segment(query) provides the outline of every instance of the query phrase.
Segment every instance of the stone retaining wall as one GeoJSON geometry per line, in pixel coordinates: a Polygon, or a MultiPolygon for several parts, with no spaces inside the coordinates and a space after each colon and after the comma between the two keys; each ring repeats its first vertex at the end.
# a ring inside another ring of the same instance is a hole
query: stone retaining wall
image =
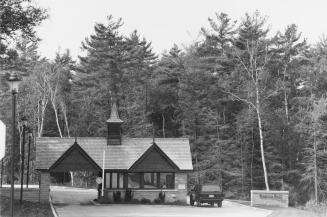
{"type": "Polygon", "coordinates": [[[251,206],[260,205],[274,206],[281,207],[288,207],[289,199],[288,200],[289,192],[287,191],[276,191],[256,190],[251,190],[251,206]]]}
{"type": "MultiPolygon", "coordinates": [[[[23,200],[34,202],[47,203],[49,203],[50,185],[50,176],[49,172],[43,172],[43,170],[40,174],[40,181],[39,188],[24,188],[23,193],[23,200]]],[[[5,196],[10,197],[10,187],[2,187],[0,191],[1,195],[5,196]]],[[[16,187],[14,191],[14,198],[16,199],[20,199],[20,188],[16,187]]]]}
{"type": "MultiPolygon", "coordinates": [[[[38,202],[40,201],[39,194],[39,189],[37,188],[30,188],[28,189],[24,189],[23,192],[23,200],[34,202],[38,202]]],[[[10,197],[11,189],[12,188],[4,187],[2,188],[0,188],[0,194],[1,196],[10,197]]],[[[14,198],[18,200],[20,199],[20,190],[19,188],[15,188],[14,191],[14,198]]]]}

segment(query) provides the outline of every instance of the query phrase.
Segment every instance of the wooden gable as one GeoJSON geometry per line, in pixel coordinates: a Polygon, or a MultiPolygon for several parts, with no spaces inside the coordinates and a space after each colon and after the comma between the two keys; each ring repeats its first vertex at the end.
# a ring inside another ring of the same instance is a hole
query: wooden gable
{"type": "Polygon", "coordinates": [[[159,146],[158,146],[154,143],[129,169],[130,171],[141,172],[155,172],[159,171],[164,172],[169,172],[178,171],[179,169],[177,165],[161,150],[159,146]]]}
{"type": "Polygon", "coordinates": [[[79,146],[77,142],[75,142],[68,150],[61,155],[61,157],[48,169],[52,172],[59,172],[78,171],[97,171],[101,170],[101,169],[87,153],[79,146]]]}

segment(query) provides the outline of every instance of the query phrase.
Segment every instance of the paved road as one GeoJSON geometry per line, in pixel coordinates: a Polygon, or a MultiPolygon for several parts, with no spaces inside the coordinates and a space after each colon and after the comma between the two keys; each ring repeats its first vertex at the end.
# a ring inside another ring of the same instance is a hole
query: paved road
{"type": "Polygon", "coordinates": [[[223,208],[211,207],[202,207],[180,206],[156,205],[94,205],[89,202],[96,197],[97,192],[93,189],[78,189],[63,187],[51,187],[51,197],[57,213],[61,217],[204,217],[202,216],[211,217],[217,216],[230,217],[266,217],[272,212],[267,210],[254,208],[227,201],[223,201],[223,208]]]}
{"type": "Polygon", "coordinates": [[[222,208],[212,207],[202,207],[180,206],[156,205],[103,205],[99,206],[91,205],[78,205],[54,206],[59,216],[60,217],[204,217],[202,216],[211,217],[215,217],[219,216],[228,217],[267,217],[271,212],[271,211],[242,206],[233,202],[225,201],[222,208]]]}

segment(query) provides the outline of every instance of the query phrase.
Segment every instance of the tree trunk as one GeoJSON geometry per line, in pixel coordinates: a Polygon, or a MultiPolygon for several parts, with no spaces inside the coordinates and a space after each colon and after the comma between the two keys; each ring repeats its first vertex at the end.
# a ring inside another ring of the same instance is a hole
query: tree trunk
{"type": "Polygon", "coordinates": [[[250,175],[251,181],[250,179],[251,185],[251,190],[253,190],[253,163],[254,155],[253,157],[254,153],[254,139],[253,130],[253,126],[252,128],[252,143],[251,158],[251,162],[250,171],[250,175]]]}
{"type": "MultiPolygon", "coordinates": [[[[264,172],[264,176],[266,188],[267,191],[271,190],[269,188],[267,173],[266,165],[265,161],[264,150],[263,141],[262,124],[261,119],[260,106],[259,91],[258,86],[256,86],[256,110],[258,122],[259,131],[260,141],[260,145],[261,153],[262,163],[264,172]]],[[[255,84],[257,85],[259,84],[255,84]]]]}
{"type": "Polygon", "coordinates": [[[67,132],[67,136],[70,137],[70,132],[68,123],[67,114],[66,108],[63,102],[61,102],[60,105],[61,105],[61,109],[63,113],[65,123],[67,132]]]}
{"type": "Polygon", "coordinates": [[[313,146],[314,144],[314,179],[315,195],[315,201],[317,205],[318,203],[318,182],[317,165],[317,152],[316,135],[316,130],[314,125],[313,124],[314,133],[313,131],[314,142],[313,146]]]}
{"type": "Polygon", "coordinates": [[[57,111],[55,104],[54,100],[53,102],[52,100],[52,105],[55,113],[55,117],[58,130],[59,134],[61,138],[63,137],[62,134],[59,123],[57,111]]]}
{"type": "Polygon", "coordinates": [[[219,114],[217,111],[217,119],[216,126],[217,124],[216,131],[217,140],[218,154],[218,169],[219,179],[219,183],[222,191],[223,182],[222,184],[222,152],[221,143],[219,142],[220,138],[219,129],[219,114]]]}
{"type": "Polygon", "coordinates": [[[285,89],[284,92],[284,101],[285,113],[286,117],[287,125],[289,125],[289,118],[288,103],[288,99],[287,94],[285,89]]]}
{"type": "Polygon", "coordinates": [[[72,171],[70,171],[71,181],[71,185],[73,188],[74,184],[74,175],[72,171]]]}
{"type": "Polygon", "coordinates": [[[163,138],[165,138],[165,119],[164,112],[162,112],[162,126],[163,138]]]}
{"type": "Polygon", "coordinates": [[[185,127],[185,121],[183,118],[182,123],[182,134],[184,138],[186,136],[185,127]]]}
{"type": "Polygon", "coordinates": [[[38,128],[38,137],[42,137],[43,128],[44,124],[44,118],[45,112],[48,102],[48,100],[41,100],[41,111],[39,123],[41,125],[38,128]]]}
{"type": "Polygon", "coordinates": [[[241,140],[241,154],[240,152],[241,158],[241,186],[242,198],[244,195],[244,167],[243,162],[244,164],[243,159],[243,143],[241,140]]]}

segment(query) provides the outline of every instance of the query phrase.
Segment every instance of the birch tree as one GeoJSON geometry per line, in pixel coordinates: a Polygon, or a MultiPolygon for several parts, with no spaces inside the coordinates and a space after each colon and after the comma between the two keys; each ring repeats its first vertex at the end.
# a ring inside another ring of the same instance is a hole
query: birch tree
{"type": "Polygon", "coordinates": [[[264,140],[262,116],[263,102],[273,94],[268,92],[269,75],[268,63],[271,57],[269,52],[271,41],[266,38],[268,31],[265,27],[266,20],[257,11],[251,16],[247,14],[244,19],[239,28],[238,34],[239,34],[238,38],[234,40],[234,49],[232,54],[234,57],[237,64],[234,73],[234,79],[230,81],[229,90],[223,90],[228,94],[235,99],[243,102],[250,106],[254,110],[256,114],[259,133],[261,157],[265,183],[266,188],[269,192],[269,185],[266,164],[264,146],[264,140]]]}

